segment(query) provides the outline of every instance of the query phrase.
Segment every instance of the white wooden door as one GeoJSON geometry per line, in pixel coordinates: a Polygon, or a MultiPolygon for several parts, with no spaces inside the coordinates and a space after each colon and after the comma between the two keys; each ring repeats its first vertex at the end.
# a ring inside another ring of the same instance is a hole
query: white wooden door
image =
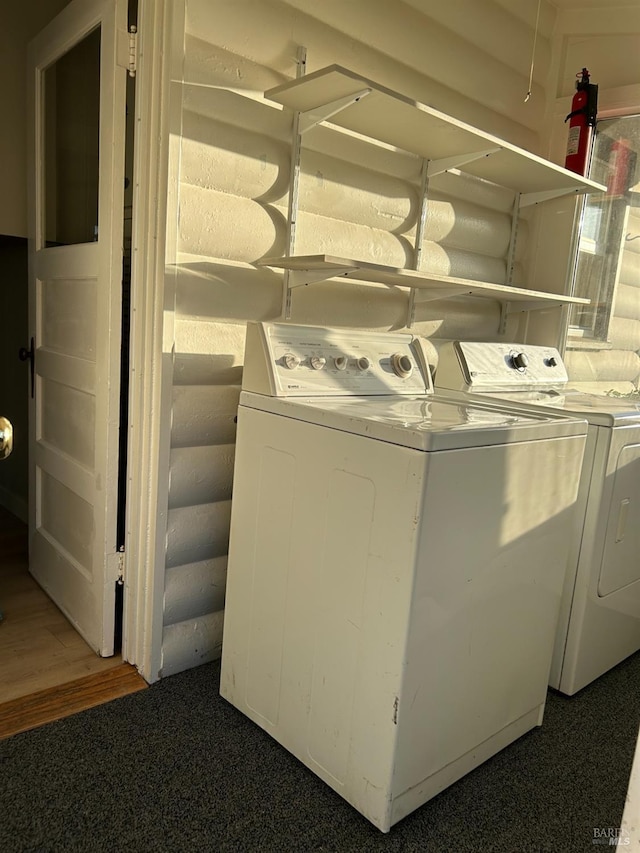
{"type": "Polygon", "coordinates": [[[116,541],[120,375],[121,303],[127,30],[126,0],[74,0],[29,45],[29,305],[33,384],[30,408],[30,571],[93,649],[105,657],[114,653],[115,590],[120,571],[116,541]]]}

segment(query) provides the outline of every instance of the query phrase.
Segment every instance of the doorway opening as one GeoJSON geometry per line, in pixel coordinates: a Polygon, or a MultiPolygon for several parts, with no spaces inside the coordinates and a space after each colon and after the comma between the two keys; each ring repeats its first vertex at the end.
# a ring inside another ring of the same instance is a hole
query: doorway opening
{"type": "MultiPolygon", "coordinates": [[[[37,328],[39,333],[36,342],[40,357],[40,364],[36,363],[36,391],[42,410],[35,420],[38,456],[54,451],[71,465],[75,464],[74,476],[83,466],[82,454],[87,450],[79,431],[75,436],[65,429],[65,424],[79,427],[86,422],[82,408],[92,391],[83,378],[75,387],[62,370],[76,367],[83,361],[80,349],[87,338],[83,337],[91,321],[91,312],[86,309],[94,299],[99,300],[104,287],[100,272],[72,272],[62,275],[50,265],[71,256],[75,246],[86,247],[80,258],[81,264],[99,248],[103,235],[97,233],[96,197],[90,191],[78,197],[76,183],[80,177],[95,174],[94,163],[89,151],[93,124],[89,110],[84,160],[77,151],[71,162],[75,167],[57,175],[57,194],[49,198],[48,188],[43,194],[38,222],[55,226],[51,236],[48,228],[43,228],[41,247],[42,263],[38,257],[36,291],[39,302],[36,320],[30,318],[29,325],[37,328]],[[72,197],[76,198],[83,215],[76,217],[69,203],[72,197]],[[83,234],[63,231],[68,224],[71,229],[80,220],[83,234]],[[97,296],[90,293],[92,287],[97,296]]],[[[121,381],[119,400],[115,395],[116,406],[111,409],[118,417],[119,435],[115,436],[118,452],[113,454],[113,462],[117,464],[117,485],[114,477],[110,489],[113,505],[112,522],[103,529],[113,531],[105,542],[105,547],[112,553],[123,548],[125,535],[127,441],[128,431],[128,409],[131,267],[131,242],[133,211],[133,147],[135,120],[135,79],[131,78],[127,86],[126,110],[126,144],[119,150],[125,152],[125,186],[120,235],[119,218],[106,216],[101,208],[101,219],[124,248],[120,293],[122,313],[120,361],[115,363],[114,379],[121,381]],[[114,221],[109,227],[108,218],[114,221]]],[[[35,481],[40,491],[40,501],[34,529],[43,535],[38,556],[46,565],[49,552],[45,550],[52,542],[61,546],[59,550],[82,568],[85,555],[84,550],[89,551],[89,525],[82,527],[83,519],[74,510],[82,506],[83,496],[82,488],[75,492],[64,484],[69,478],[62,477],[58,480],[55,466],[47,470],[41,466],[39,457],[35,481]]],[[[116,588],[108,598],[111,602],[111,615],[105,620],[110,629],[116,666],[121,663],[122,636],[123,586],[116,581],[116,588]]],[[[63,103],[65,96],[53,75],[49,75],[49,87],[55,94],[54,107],[64,107],[67,116],[73,113],[74,133],[81,118],[82,104],[72,95],[63,103]]],[[[101,58],[99,39],[107,29],[99,26],[89,32],[88,43],[80,48],[91,54],[89,65],[95,69],[96,45],[101,64],[106,55],[101,58]]],[[[123,178],[120,167],[106,172],[111,178],[106,180],[100,172],[101,187],[117,187],[118,191],[113,193],[117,210],[121,209],[121,182],[123,178]]],[[[46,76],[56,64],[56,60],[38,65],[40,54],[34,53],[33,61],[40,70],[46,89],[46,76]]],[[[54,155],[58,156],[69,135],[53,135],[54,155]]],[[[99,308],[93,310],[96,329],[100,322],[108,323],[108,314],[99,308]]],[[[101,138],[99,153],[101,161],[110,157],[111,146],[101,138]]],[[[24,396],[29,397],[25,366],[18,363],[24,396]]],[[[138,3],[134,0],[129,5],[129,22],[135,23],[138,3]]],[[[69,8],[76,7],[80,19],[87,8],[84,3],[70,2],[69,8]]],[[[71,76],[77,90],[86,84],[77,72],[71,76]]],[[[88,646],[90,653],[100,660],[100,655],[111,656],[108,645],[96,654],[88,646]]],[[[15,614],[5,607],[5,630],[15,614]]],[[[86,463],[86,482],[90,479],[91,465],[86,463]]],[[[66,683],[66,676],[61,671],[58,684],[66,683]]],[[[30,289],[33,285],[33,273],[29,272],[30,289]]],[[[117,113],[124,118],[124,110],[117,107],[117,113]]],[[[106,74],[111,75],[115,72],[107,66],[106,74]]],[[[48,117],[59,118],[53,110],[48,117]]],[[[25,328],[22,344],[29,334],[25,328]]],[[[75,627],[75,620],[70,618],[69,625],[75,627]]],[[[33,479],[25,492],[32,490],[33,479]]],[[[43,123],[46,138],[47,119],[43,123]]],[[[46,583],[40,584],[47,593],[46,583]]],[[[89,356],[84,363],[92,362],[89,356]]],[[[82,469],[79,478],[82,486],[82,469]]]]}

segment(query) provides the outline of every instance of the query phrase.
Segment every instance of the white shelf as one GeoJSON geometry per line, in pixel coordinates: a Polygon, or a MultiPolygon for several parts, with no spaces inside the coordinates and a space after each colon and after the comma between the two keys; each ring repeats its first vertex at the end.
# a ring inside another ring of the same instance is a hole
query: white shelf
{"type": "Polygon", "coordinates": [[[560,195],[605,192],[605,187],[428,106],[404,96],[337,65],[333,65],[266,91],[265,97],[301,113],[301,131],[325,121],[418,155],[430,161],[428,169],[430,176],[455,168],[521,193],[520,207],[560,195]]]}
{"type": "Polygon", "coordinates": [[[386,285],[413,288],[429,301],[460,296],[475,296],[494,299],[510,305],[507,313],[573,304],[589,304],[589,300],[493,283],[483,282],[433,274],[401,268],[394,268],[363,261],[322,254],[263,259],[258,264],[289,271],[289,289],[332,278],[377,283],[386,285]]]}

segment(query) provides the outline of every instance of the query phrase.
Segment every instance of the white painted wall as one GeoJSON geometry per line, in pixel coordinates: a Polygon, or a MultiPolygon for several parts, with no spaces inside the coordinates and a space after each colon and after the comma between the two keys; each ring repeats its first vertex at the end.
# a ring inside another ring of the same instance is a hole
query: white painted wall
{"type": "MultiPolygon", "coordinates": [[[[246,320],[276,319],[281,307],[282,274],[254,265],[260,258],[284,254],[292,116],[264,98],[264,90],[295,77],[297,46],[307,47],[307,72],[338,63],[395,90],[539,153],[543,147],[539,134],[547,107],[544,94],[556,10],[542,3],[532,99],[525,105],[536,9],[494,0],[406,0],[392,3],[381,0],[187,0],[182,79],[174,82],[169,196],[175,208],[169,211],[164,349],[168,353],[166,419],[170,440],[162,676],[216,657],[220,651],[234,444],[234,418],[240,387],[246,320]]],[[[420,161],[407,155],[345,139],[320,129],[305,137],[296,253],[337,253],[398,266],[410,266],[419,190],[420,161]]],[[[425,267],[436,272],[504,283],[513,194],[471,179],[447,174],[431,180],[428,227],[424,247],[425,267]]],[[[382,286],[325,282],[294,292],[293,322],[385,329],[404,328],[409,294],[382,286]]],[[[500,308],[492,301],[448,299],[419,307],[415,330],[431,339],[434,361],[439,341],[456,337],[489,339],[497,337],[500,308]]],[[[520,222],[516,282],[526,286],[538,263],[538,242],[544,233],[531,210],[520,222]]],[[[555,308],[538,327],[539,334],[558,335],[560,314],[555,308]]],[[[516,339],[527,334],[520,315],[513,315],[506,334],[516,339]]],[[[563,290],[566,261],[561,246],[556,259],[559,273],[552,289],[563,290]]]]}

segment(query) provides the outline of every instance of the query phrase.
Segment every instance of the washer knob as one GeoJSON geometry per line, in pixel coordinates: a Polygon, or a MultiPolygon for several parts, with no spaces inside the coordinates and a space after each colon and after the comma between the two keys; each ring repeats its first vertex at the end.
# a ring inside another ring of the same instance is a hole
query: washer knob
{"type": "Polygon", "coordinates": [[[357,359],[357,366],[360,371],[365,371],[369,369],[370,365],[370,360],[366,357],[361,357],[357,359]]]}
{"type": "Polygon", "coordinates": [[[547,364],[549,367],[553,367],[557,366],[557,361],[555,357],[552,356],[547,359],[547,364]]]}
{"type": "Polygon", "coordinates": [[[402,353],[394,353],[390,359],[391,365],[396,375],[402,378],[407,378],[413,373],[413,365],[411,359],[406,355],[402,353]]]}
{"type": "Polygon", "coordinates": [[[285,367],[290,370],[294,370],[298,367],[300,363],[300,359],[295,355],[291,353],[286,353],[283,357],[283,362],[285,367]]]}
{"type": "Polygon", "coordinates": [[[345,370],[348,364],[348,360],[346,356],[338,356],[334,358],[334,364],[336,368],[341,371],[345,370]]]}
{"type": "Polygon", "coordinates": [[[315,370],[319,370],[323,369],[326,363],[326,358],[319,356],[311,356],[310,361],[311,367],[315,370]]]}
{"type": "Polygon", "coordinates": [[[528,358],[524,352],[520,352],[512,355],[512,366],[516,369],[520,370],[524,370],[528,365],[528,358]]]}

